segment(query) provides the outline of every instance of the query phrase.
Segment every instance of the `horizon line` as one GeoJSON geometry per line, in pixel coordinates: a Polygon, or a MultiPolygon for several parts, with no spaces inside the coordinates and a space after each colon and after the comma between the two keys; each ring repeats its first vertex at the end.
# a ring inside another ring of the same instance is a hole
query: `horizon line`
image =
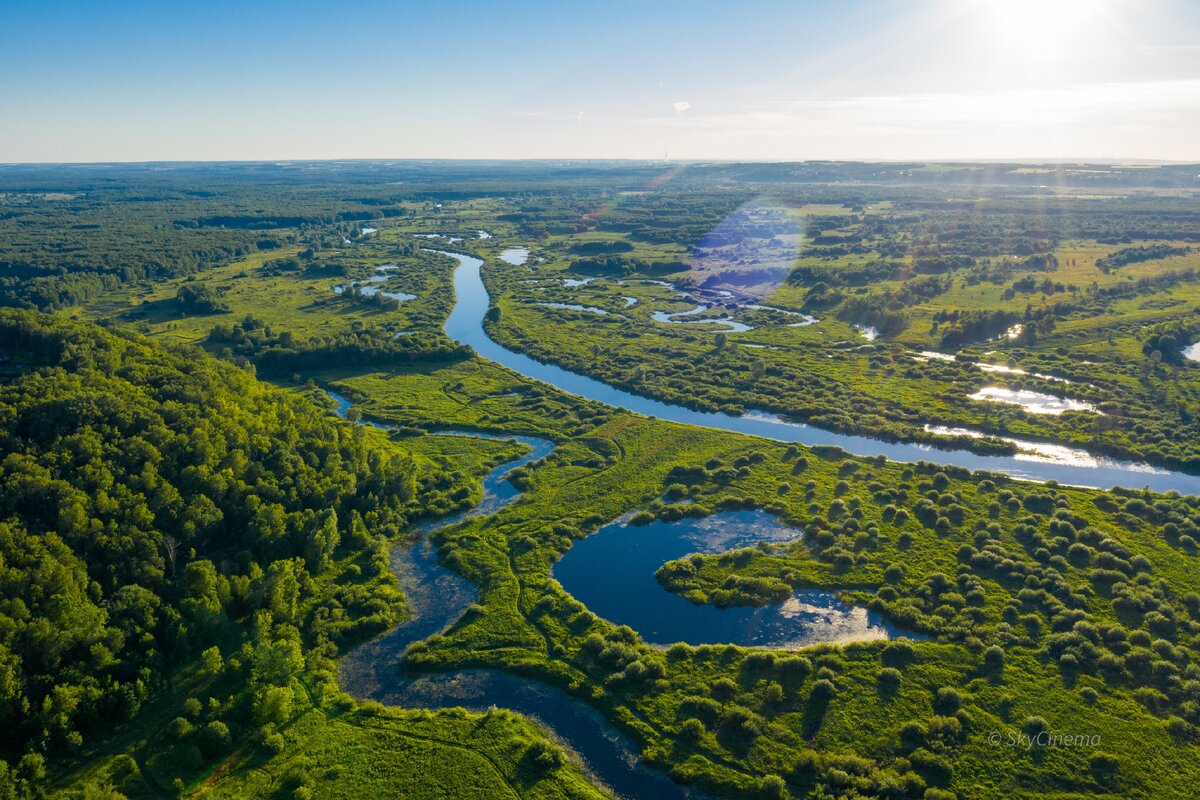
{"type": "Polygon", "coordinates": [[[266,165],[358,163],[477,163],[482,162],[505,163],[577,163],[600,162],[655,165],[738,164],[902,164],[909,163],[979,165],[1002,164],[1071,165],[1076,164],[1120,166],[1130,165],[1149,166],[1200,166],[1200,159],[1164,159],[1145,157],[1064,157],[982,157],[836,158],[832,157],[799,159],[787,158],[646,158],[606,156],[576,156],[498,157],[476,156],[430,157],[414,156],[357,156],[345,157],[178,159],[61,161],[0,161],[0,168],[41,166],[50,167],[229,164],[234,165],[266,165]]]}

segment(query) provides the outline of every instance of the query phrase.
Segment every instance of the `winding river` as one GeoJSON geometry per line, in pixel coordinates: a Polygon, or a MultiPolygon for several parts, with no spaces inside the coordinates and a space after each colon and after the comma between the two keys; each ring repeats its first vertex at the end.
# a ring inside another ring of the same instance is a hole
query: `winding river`
{"type": "MultiPolygon", "coordinates": [[[[492,669],[474,669],[428,674],[410,674],[399,668],[404,651],[413,643],[443,631],[463,615],[477,595],[472,583],[441,565],[427,534],[471,517],[495,513],[517,499],[521,493],[506,479],[512,470],[544,457],[555,448],[551,441],[529,437],[496,437],[486,434],[451,431],[447,434],[516,439],[530,447],[528,454],[494,468],[483,480],[483,497],[473,508],[417,527],[417,541],[397,544],[392,551],[391,566],[408,601],[408,619],[387,633],[350,651],[339,664],[341,686],[356,698],[409,708],[440,709],[460,707],[483,714],[492,706],[507,708],[536,720],[554,736],[581,757],[586,773],[620,798],[662,798],[666,800],[705,800],[705,793],[673,783],[666,774],[641,763],[637,743],[611,725],[601,712],[559,688],[492,669]]],[[[345,398],[330,392],[342,417],[351,404],[345,398]]]]}
{"type": "Polygon", "coordinates": [[[770,413],[754,412],[739,416],[715,412],[703,412],[640,396],[503,347],[485,333],[482,322],[491,300],[480,275],[481,259],[453,252],[442,253],[459,262],[454,274],[456,302],[444,328],[451,339],[471,345],[480,356],[570,393],[635,412],[683,424],[695,425],[808,445],[832,445],[861,456],[884,456],[891,460],[906,462],[925,461],[1008,474],[1014,477],[1039,481],[1054,480],[1064,484],[1105,488],[1115,485],[1138,488],[1148,485],[1152,490],[1163,492],[1173,490],[1185,494],[1200,494],[1200,476],[1088,455],[1080,451],[1072,464],[1038,457],[983,455],[964,450],[940,450],[924,444],[886,442],[866,437],[831,432],[800,423],[790,422],[770,413]]]}

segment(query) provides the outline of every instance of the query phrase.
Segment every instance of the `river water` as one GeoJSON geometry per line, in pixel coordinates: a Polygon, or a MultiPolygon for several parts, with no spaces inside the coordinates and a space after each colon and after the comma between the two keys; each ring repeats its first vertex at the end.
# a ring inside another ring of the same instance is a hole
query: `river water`
{"type": "Polygon", "coordinates": [[[1103,488],[1118,486],[1138,488],[1148,485],[1152,490],[1163,492],[1173,490],[1186,494],[1200,494],[1200,477],[1101,457],[1091,457],[1079,450],[1073,462],[1022,457],[977,454],[966,450],[941,450],[923,444],[892,442],[828,431],[761,412],[749,413],[741,416],[693,410],[635,394],[508,349],[492,340],[485,332],[482,323],[491,299],[480,275],[481,259],[449,251],[445,254],[459,262],[453,277],[457,301],[444,327],[450,338],[471,345],[480,356],[576,395],[660,419],[809,445],[833,445],[860,456],[885,456],[890,460],[908,462],[925,461],[1008,474],[1017,478],[1103,488]]]}
{"type": "MultiPolygon", "coordinates": [[[[542,458],[554,450],[553,442],[529,437],[492,437],[482,434],[453,431],[449,434],[517,439],[530,447],[528,454],[494,468],[483,480],[483,499],[472,508],[417,527],[417,541],[397,544],[392,553],[392,568],[408,601],[408,617],[392,630],[352,650],[339,662],[340,682],[344,689],[359,700],[371,700],[400,707],[436,710],[458,707],[481,713],[493,707],[503,707],[532,718],[550,731],[551,735],[579,755],[589,776],[622,799],[659,798],[666,800],[705,800],[705,793],[673,783],[665,773],[650,768],[640,761],[637,743],[615,728],[597,709],[557,687],[493,669],[472,669],[429,674],[414,674],[401,670],[402,655],[409,645],[449,628],[478,596],[472,583],[441,565],[427,534],[474,516],[493,514],[519,498],[520,492],[506,479],[511,470],[542,458]]],[[[339,395],[331,393],[343,417],[350,403],[339,395]]]]}

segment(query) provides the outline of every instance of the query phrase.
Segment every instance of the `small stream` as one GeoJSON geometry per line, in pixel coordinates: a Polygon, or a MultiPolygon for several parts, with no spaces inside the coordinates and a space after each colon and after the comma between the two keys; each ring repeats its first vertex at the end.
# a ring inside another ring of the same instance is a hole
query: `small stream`
{"type": "MultiPolygon", "coordinates": [[[[515,439],[531,447],[530,453],[496,467],[483,479],[484,495],[478,505],[445,518],[417,525],[417,541],[395,544],[391,559],[392,569],[408,601],[409,617],[390,631],[353,649],[340,661],[340,682],[344,689],[359,700],[371,700],[400,707],[436,710],[460,707],[482,714],[492,707],[505,707],[539,722],[556,739],[581,756],[588,773],[620,799],[661,798],[665,800],[703,800],[708,796],[698,790],[673,783],[665,773],[646,766],[639,759],[640,749],[632,739],[612,726],[600,711],[557,687],[494,669],[473,669],[427,674],[409,674],[400,669],[403,653],[411,644],[448,629],[478,597],[473,584],[440,564],[427,534],[475,516],[493,514],[518,499],[520,492],[505,479],[512,470],[544,457],[554,449],[554,443],[543,439],[450,431],[449,434],[515,439]]],[[[350,404],[347,399],[330,391],[343,417],[350,404]]]]}

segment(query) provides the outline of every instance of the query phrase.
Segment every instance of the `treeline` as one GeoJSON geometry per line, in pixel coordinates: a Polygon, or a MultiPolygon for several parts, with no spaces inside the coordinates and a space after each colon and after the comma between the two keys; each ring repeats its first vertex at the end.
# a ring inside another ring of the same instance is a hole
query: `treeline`
{"type": "Polygon", "coordinates": [[[1154,326],[1147,331],[1142,350],[1144,355],[1162,362],[1178,364],[1185,360],[1184,350],[1197,341],[1197,327],[1180,322],[1170,322],[1154,326]]]}
{"type": "Polygon", "coordinates": [[[442,363],[462,360],[471,356],[473,352],[469,346],[456,343],[440,336],[426,334],[398,335],[376,329],[368,329],[323,337],[299,338],[289,331],[275,331],[260,321],[248,316],[239,323],[214,325],[207,338],[209,343],[229,351],[227,355],[242,357],[268,372],[297,372],[334,367],[355,366],[384,367],[415,363],[442,363]]]}
{"type": "Polygon", "coordinates": [[[941,344],[942,349],[955,349],[965,344],[1000,337],[1023,319],[1022,315],[1004,310],[940,310],[934,317],[935,321],[945,326],[942,333],[941,344]]]}
{"type": "Polygon", "coordinates": [[[127,284],[191,273],[241,257],[258,249],[257,243],[249,242],[242,246],[208,247],[198,251],[179,253],[168,264],[159,253],[153,260],[141,261],[134,256],[118,264],[107,265],[108,257],[84,263],[57,262],[53,265],[42,265],[35,261],[0,261],[0,306],[52,310],[88,302],[102,293],[115,290],[127,284]]]}
{"type": "Polygon", "coordinates": [[[123,284],[188,274],[238,258],[254,251],[274,249],[287,243],[287,234],[211,229],[182,229],[171,225],[172,217],[228,201],[204,196],[123,184],[98,186],[95,179],[68,172],[49,182],[64,188],[55,200],[43,195],[14,206],[0,198],[0,305],[50,309],[82,303],[123,284]]]}
{"type": "Polygon", "coordinates": [[[570,254],[585,256],[607,255],[631,252],[634,248],[632,244],[624,240],[584,242],[572,245],[569,249],[570,254]]]}
{"type": "MultiPolygon", "coordinates": [[[[894,336],[907,329],[909,322],[905,309],[943,294],[953,286],[953,280],[948,276],[929,275],[906,281],[899,287],[881,292],[863,295],[854,295],[845,299],[837,309],[836,316],[841,320],[875,328],[885,336],[894,336]]],[[[817,284],[809,294],[809,298],[813,305],[826,304],[841,294],[820,293],[822,284],[817,284]]]]}
{"type": "Polygon", "coordinates": [[[50,760],[131,719],[187,663],[235,687],[233,698],[176,722],[177,762],[185,773],[199,759],[224,757],[240,729],[257,728],[268,743],[289,702],[288,682],[299,669],[328,668],[340,645],[382,630],[396,620],[402,600],[390,580],[385,537],[396,536],[425,508],[454,505],[447,475],[398,448],[372,446],[361,428],[340,424],[305,400],[259,383],[246,372],[191,348],[168,348],[90,325],[28,312],[0,311],[0,350],[8,363],[26,365],[0,387],[0,737],[0,797],[31,796],[30,784],[50,760]]]}
{"type": "Polygon", "coordinates": [[[832,269],[816,268],[807,265],[795,267],[789,276],[788,283],[797,286],[811,286],[818,283],[839,286],[862,286],[900,278],[908,273],[908,266],[902,262],[880,259],[863,264],[845,264],[832,269]]]}
{"type": "Polygon", "coordinates": [[[842,303],[837,315],[841,320],[875,328],[883,335],[889,337],[901,333],[908,327],[909,321],[903,311],[889,309],[886,298],[880,296],[850,297],[842,303]]]}
{"type": "Polygon", "coordinates": [[[278,228],[297,228],[308,225],[325,225],[349,222],[361,222],[401,216],[405,213],[403,209],[391,208],[384,208],[379,210],[367,211],[351,211],[306,215],[289,215],[229,214],[197,217],[192,219],[178,219],[173,221],[174,226],[188,228],[226,228],[240,230],[268,230],[278,228]]]}
{"type": "Polygon", "coordinates": [[[1191,252],[1191,248],[1162,244],[1147,246],[1122,248],[1096,260],[1096,267],[1106,273],[1114,269],[1136,263],[1184,255],[1191,252]]]}

